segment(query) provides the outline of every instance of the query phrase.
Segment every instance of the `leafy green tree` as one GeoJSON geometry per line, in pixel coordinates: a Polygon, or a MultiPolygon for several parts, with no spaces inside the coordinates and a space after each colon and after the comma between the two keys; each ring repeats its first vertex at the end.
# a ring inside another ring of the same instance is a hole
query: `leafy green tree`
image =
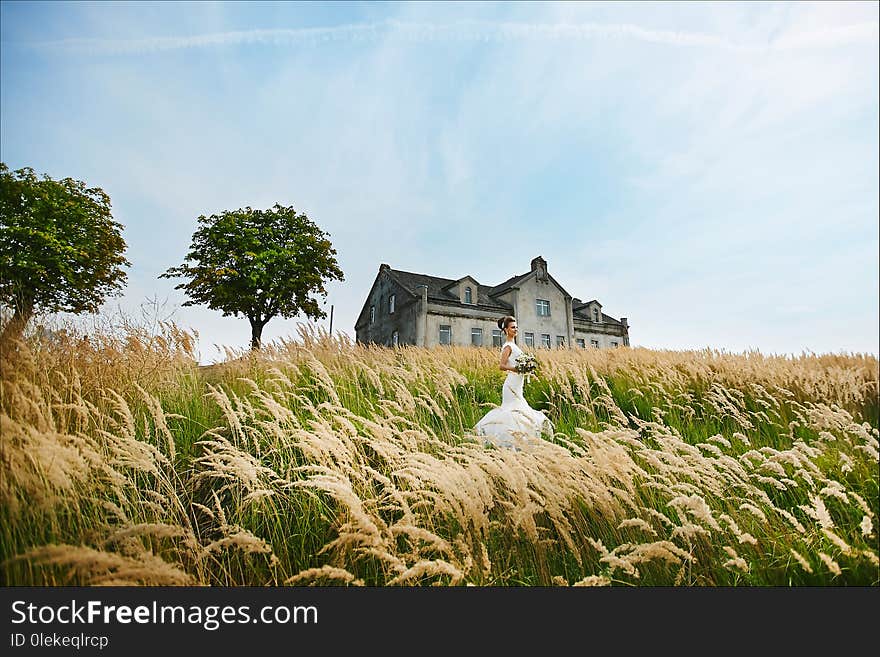
{"type": "Polygon", "coordinates": [[[85,183],[69,178],[54,180],[47,175],[40,179],[28,167],[12,171],[0,161],[0,303],[15,311],[0,335],[0,342],[19,337],[35,312],[96,312],[107,296],[122,289],[127,275],[120,267],[130,265],[123,255],[126,245],[120,231],[124,227],[112,219],[110,197],[101,188],[87,188],[85,183]]]}
{"type": "Polygon", "coordinates": [[[175,287],[184,290],[190,298],[183,305],[207,304],[211,309],[223,311],[223,316],[246,316],[251,326],[251,347],[259,350],[263,327],[274,317],[292,318],[301,313],[313,319],[326,317],[312,294],[319,293],[326,297],[325,281],[344,279],[328,236],[304,214],[297,214],[294,208],[276,204],[268,210],[256,210],[249,207],[206,217],[202,215],[184,264],[167,270],[159,278],[184,277],[192,279],[175,287]]]}

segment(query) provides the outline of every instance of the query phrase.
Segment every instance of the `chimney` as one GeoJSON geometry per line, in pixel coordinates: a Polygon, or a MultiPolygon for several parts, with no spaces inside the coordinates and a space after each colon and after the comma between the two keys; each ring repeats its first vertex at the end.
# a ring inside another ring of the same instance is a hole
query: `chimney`
{"type": "Polygon", "coordinates": [[[537,272],[536,276],[537,280],[546,282],[548,280],[547,267],[547,262],[540,256],[539,256],[531,260],[531,271],[537,272]]]}
{"type": "Polygon", "coordinates": [[[628,321],[626,317],[621,317],[621,323],[623,326],[628,328],[628,321]]]}
{"type": "Polygon", "coordinates": [[[390,269],[390,266],[388,264],[384,263],[382,263],[381,265],[380,263],[380,267],[379,271],[388,270],[390,269]]]}

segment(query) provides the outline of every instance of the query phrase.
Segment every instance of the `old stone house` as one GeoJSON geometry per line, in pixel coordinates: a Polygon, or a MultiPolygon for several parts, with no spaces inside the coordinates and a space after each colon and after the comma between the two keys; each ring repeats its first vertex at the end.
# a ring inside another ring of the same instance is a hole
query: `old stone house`
{"type": "Polygon", "coordinates": [[[629,345],[629,327],[626,316],[619,320],[603,313],[601,304],[596,299],[585,302],[571,295],[548,273],[547,262],[539,256],[531,260],[531,269],[524,274],[514,276],[496,286],[482,285],[470,274],[456,280],[392,269],[388,264],[382,263],[355,325],[356,341],[364,343],[375,343],[390,346],[405,345],[432,346],[440,344],[487,346],[499,346],[504,342],[496,320],[507,314],[516,317],[519,331],[517,341],[521,347],[548,348],[572,347],[579,348],[608,348],[629,345]]]}

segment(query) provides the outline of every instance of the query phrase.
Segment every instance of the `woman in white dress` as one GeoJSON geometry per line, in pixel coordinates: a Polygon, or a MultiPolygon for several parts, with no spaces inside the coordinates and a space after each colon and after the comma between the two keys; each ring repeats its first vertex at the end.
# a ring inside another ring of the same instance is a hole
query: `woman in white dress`
{"type": "Polygon", "coordinates": [[[476,434],[487,438],[487,442],[503,447],[514,447],[518,439],[529,441],[538,440],[543,432],[553,433],[553,425],[543,412],[530,407],[523,395],[524,376],[515,370],[515,359],[524,352],[516,345],[515,340],[518,331],[515,317],[505,316],[498,320],[498,325],[507,339],[502,348],[499,369],[508,372],[502,388],[502,405],[489,411],[475,426],[476,434]]]}

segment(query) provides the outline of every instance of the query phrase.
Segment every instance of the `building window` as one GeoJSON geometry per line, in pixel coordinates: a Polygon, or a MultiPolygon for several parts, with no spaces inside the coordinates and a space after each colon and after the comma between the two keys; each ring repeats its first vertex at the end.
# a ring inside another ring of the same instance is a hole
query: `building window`
{"type": "Polygon", "coordinates": [[[439,328],[439,341],[441,345],[451,345],[451,326],[447,325],[441,325],[439,328]]]}
{"type": "Polygon", "coordinates": [[[395,300],[396,296],[397,295],[393,294],[389,296],[389,314],[393,314],[395,311],[395,300]]]}
{"type": "Polygon", "coordinates": [[[536,312],[538,316],[550,316],[550,304],[549,300],[536,299],[536,312]]]}
{"type": "Polygon", "coordinates": [[[576,343],[579,348],[585,348],[585,340],[583,339],[576,339],[576,343]]]}
{"type": "Polygon", "coordinates": [[[472,304],[472,291],[471,287],[466,287],[465,290],[465,303],[470,304],[472,304]]]}
{"type": "Polygon", "coordinates": [[[370,309],[370,320],[369,320],[371,324],[374,323],[375,319],[375,306],[371,304],[370,309]]]}
{"type": "Polygon", "coordinates": [[[534,333],[528,332],[524,333],[525,339],[524,337],[526,346],[534,348],[534,333]]]}
{"type": "Polygon", "coordinates": [[[493,329],[492,334],[493,346],[498,347],[502,345],[502,337],[501,330],[497,329],[493,329]]]}
{"type": "Polygon", "coordinates": [[[556,338],[556,344],[557,348],[561,348],[565,347],[565,340],[564,336],[561,336],[557,335],[556,338]]]}
{"type": "Polygon", "coordinates": [[[548,334],[542,334],[541,337],[542,342],[542,346],[546,348],[551,348],[551,336],[548,334]]]}
{"type": "Polygon", "coordinates": [[[593,321],[595,322],[599,322],[599,312],[598,308],[593,308],[592,312],[593,314],[593,321]]]}
{"type": "Polygon", "coordinates": [[[599,348],[599,341],[595,339],[591,339],[591,347],[598,348],[599,348]]]}
{"type": "Polygon", "coordinates": [[[482,337],[482,328],[478,328],[474,327],[471,331],[471,342],[473,346],[482,346],[483,342],[482,337]]]}
{"type": "Polygon", "coordinates": [[[611,341],[611,346],[615,348],[619,346],[617,341],[611,341]]]}
{"type": "Polygon", "coordinates": [[[392,335],[392,345],[395,347],[399,346],[399,335],[398,331],[394,331],[392,335]]]}

